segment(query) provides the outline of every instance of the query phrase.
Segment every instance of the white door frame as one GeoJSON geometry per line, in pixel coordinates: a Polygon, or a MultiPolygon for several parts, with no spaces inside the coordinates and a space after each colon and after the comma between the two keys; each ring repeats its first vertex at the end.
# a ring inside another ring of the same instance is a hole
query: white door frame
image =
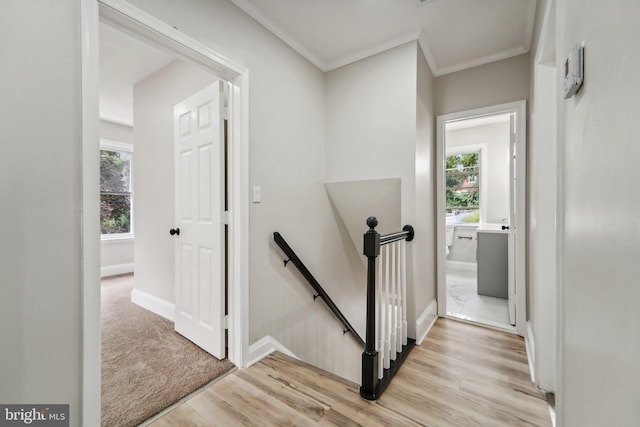
{"type": "Polygon", "coordinates": [[[246,358],[248,354],[248,227],[249,219],[248,102],[249,79],[247,69],[162,21],[122,0],[81,0],[82,127],[83,145],[83,256],[84,260],[82,345],[83,349],[83,409],[82,425],[100,425],[100,337],[99,237],[97,223],[99,200],[98,186],[93,184],[99,176],[98,152],[99,136],[99,114],[98,110],[99,92],[99,19],[148,43],[169,51],[182,59],[199,65],[231,83],[229,98],[229,150],[228,154],[229,204],[229,247],[228,256],[229,270],[228,309],[229,313],[228,356],[230,361],[240,367],[246,367],[246,358]]]}
{"type": "Polygon", "coordinates": [[[437,189],[436,218],[437,288],[438,316],[446,317],[446,278],[445,193],[444,187],[445,179],[445,126],[447,122],[500,114],[516,113],[517,155],[517,198],[516,202],[518,235],[515,251],[516,283],[516,331],[518,335],[525,336],[526,328],[526,192],[526,100],[513,102],[443,115],[437,117],[436,167],[436,185],[437,189]]]}

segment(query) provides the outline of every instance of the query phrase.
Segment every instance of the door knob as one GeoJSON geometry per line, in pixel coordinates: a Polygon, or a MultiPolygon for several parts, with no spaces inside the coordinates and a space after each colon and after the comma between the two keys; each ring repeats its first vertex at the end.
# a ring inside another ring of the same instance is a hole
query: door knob
{"type": "Polygon", "coordinates": [[[502,225],[502,230],[508,230],[511,228],[508,226],[502,225]]]}
{"type": "Polygon", "coordinates": [[[174,235],[180,235],[180,229],[178,228],[174,228],[176,229],[170,229],[169,233],[173,236],[174,235]]]}

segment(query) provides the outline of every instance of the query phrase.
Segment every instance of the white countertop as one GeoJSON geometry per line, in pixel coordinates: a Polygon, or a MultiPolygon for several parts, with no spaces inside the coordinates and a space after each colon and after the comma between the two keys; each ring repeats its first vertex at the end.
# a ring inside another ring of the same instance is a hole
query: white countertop
{"type": "Polygon", "coordinates": [[[477,232],[502,233],[507,233],[510,231],[508,230],[504,230],[503,231],[502,226],[507,224],[487,223],[480,223],[482,224],[478,224],[477,232]]]}

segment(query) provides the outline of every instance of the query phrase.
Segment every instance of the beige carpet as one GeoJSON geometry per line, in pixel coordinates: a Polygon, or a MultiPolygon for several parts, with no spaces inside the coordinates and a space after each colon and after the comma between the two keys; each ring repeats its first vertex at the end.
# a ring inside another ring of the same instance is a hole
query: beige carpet
{"type": "Polygon", "coordinates": [[[131,303],[130,296],[133,285],[133,276],[122,276],[102,280],[102,427],[136,426],[234,367],[227,359],[221,362],[175,332],[173,323],[131,303]]]}

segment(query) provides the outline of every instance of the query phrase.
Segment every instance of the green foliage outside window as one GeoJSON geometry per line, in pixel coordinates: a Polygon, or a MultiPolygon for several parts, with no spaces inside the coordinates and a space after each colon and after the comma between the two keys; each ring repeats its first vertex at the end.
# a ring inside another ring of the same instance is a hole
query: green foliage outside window
{"type": "Polygon", "coordinates": [[[101,225],[101,234],[112,234],[127,233],[131,232],[131,154],[126,152],[113,151],[109,150],[100,150],[100,161],[101,179],[100,183],[101,197],[100,205],[101,225]]]}
{"type": "Polygon", "coordinates": [[[479,222],[479,177],[480,172],[479,163],[479,153],[463,153],[446,157],[446,208],[448,213],[468,213],[465,217],[466,222],[479,222]]]}

